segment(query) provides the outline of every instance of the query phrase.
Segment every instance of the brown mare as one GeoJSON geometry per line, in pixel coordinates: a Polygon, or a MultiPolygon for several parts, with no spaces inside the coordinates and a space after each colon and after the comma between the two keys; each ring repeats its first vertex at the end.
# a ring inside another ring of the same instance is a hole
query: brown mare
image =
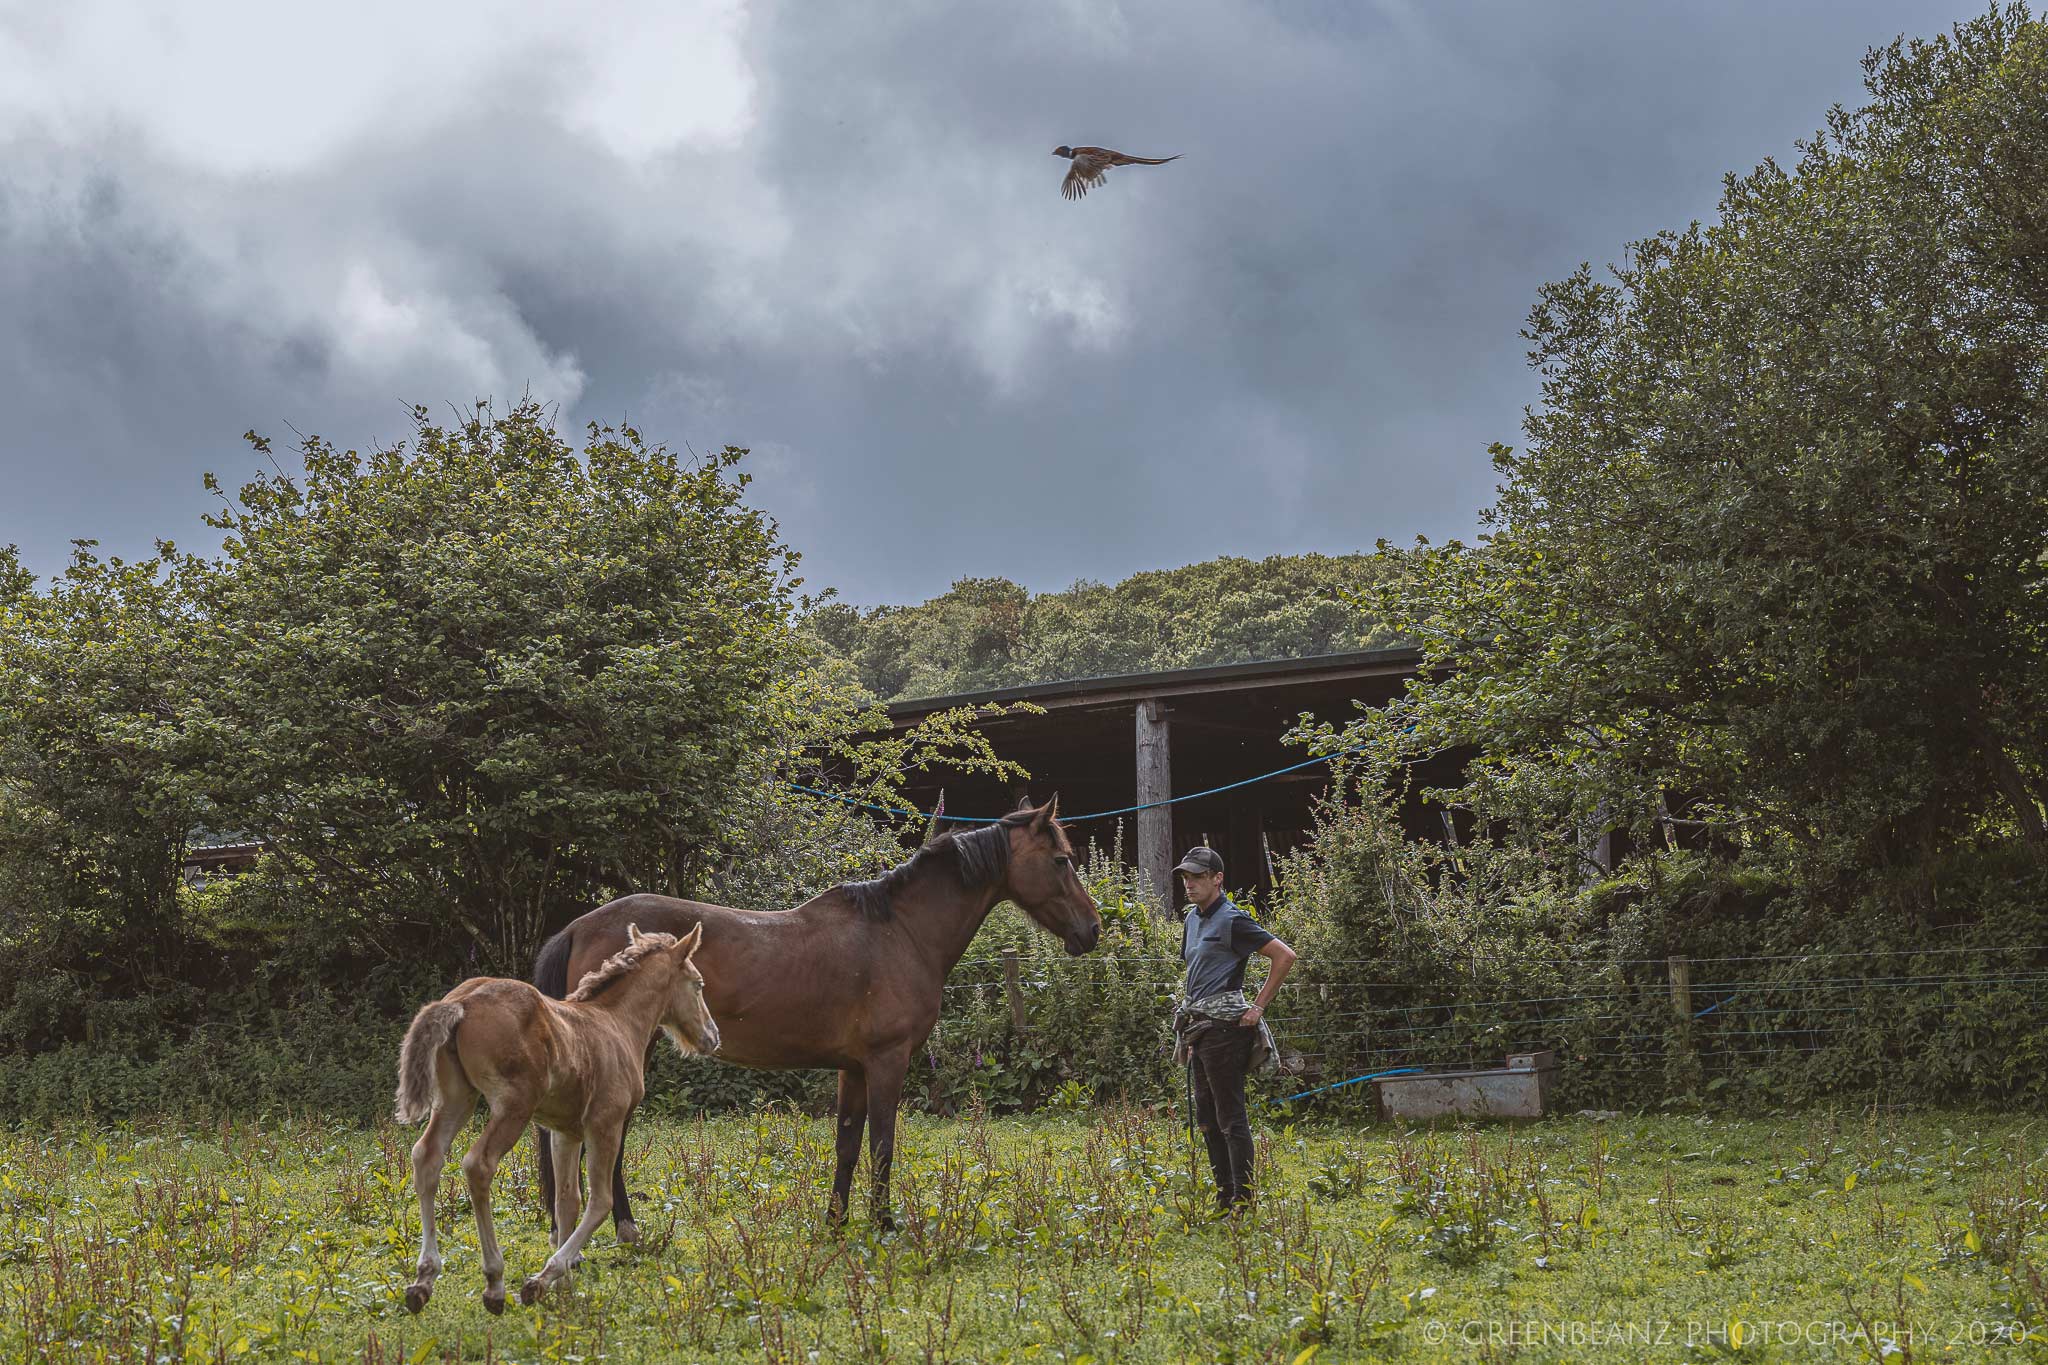
{"type": "Polygon", "coordinates": [[[415,1313],[426,1305],[443,1262],[437,1247],[434,1206],[439,1179],[451,1145],[482,1096],[490,1105],[489,1121],[462,1161],[475,1215],[486,1282],[483,1305],[495,1315],[504,1309],[504,1261],[496,1240],[489,1194],[494,1172],[530,1119],[563,1137],[554,1158],[565,1165],[554,1207],[557,1247],[542,1271],[525,1282],[519,1297],[530,1305],[562,1277],[611,1206],[610,1190],[594,1189],[588,1210],[578,1219],[580,1154],[586,1141],[598,1168],[617,1160],[627,1120],[644,1093],[643,1066],[654,1034],[665,1029],[683,1054],[716,1052],[720,1032],[705,1004],[704,980],[691,960],[701,940],[701,929],[679,938],[628,924],[617,950],[601,960],[565,1002],[549,999],[526,982],[474,977],[418,1012],[402,1044],[395,1114],[401,1124],[432,1117],[411,1155],[424,1233],[415,1282],[407,1289],[406,1306],[415,1313]]]}
{"type": "MultiPolygon", "coordinates": [[[[701,925],[708,1001],[723,1030],[720,1059],[759,1069],[838,1069],[836,1167],[828,1216],[834,1223],[845,1217],[864,1124],[868,1126],[873,1217],[889,1225],[889,1184],[897,1111],[908,1068],[938,1019],[944,981],[995,904],[1009,899],[1079,956],[1095,948],[1102,924],[1096,906],[1075,872],[1072,846],[1056,820],[1057,798],[1042,807],[1021,809],[996,824],[939,836],[879,880],[841,885],[785,912],[753,912],[647,894],[628,896],[586,913],[549,941],[537,959],[534,981],[552,995],[619,947],[630,922],[678,934],[701,925]]],[[[612,1207],[622,1243],[636,1239],[621,1163],[594,1159],[593,1186],[607,1168],[612,1173],[612,1207]]],[[[537,1133],[543,1199],[552,1205],[551,1183],[560,1171],[576,1169],[550,1157],[548,1133],[537,1133]]]]}

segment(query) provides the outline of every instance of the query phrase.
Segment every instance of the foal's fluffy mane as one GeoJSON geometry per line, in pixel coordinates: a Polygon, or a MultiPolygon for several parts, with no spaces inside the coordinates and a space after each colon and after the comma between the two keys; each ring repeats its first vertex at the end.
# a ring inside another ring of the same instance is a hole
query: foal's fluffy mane
{"type": "Polygon", "coordinates": [[[675,946],[678,941],[674,935],[658,932],[640,933],[634,941],[608,958],[597,968],[587,973],[566,1000],[573,1002],[588,1001],[631,972],[641,960],[655,952],[675,946]]]}

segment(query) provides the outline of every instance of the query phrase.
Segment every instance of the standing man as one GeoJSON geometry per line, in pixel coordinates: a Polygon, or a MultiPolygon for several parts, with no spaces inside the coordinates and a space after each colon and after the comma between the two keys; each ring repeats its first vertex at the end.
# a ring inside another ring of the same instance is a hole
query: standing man
{"type": "Polygon", "coordinates": [[[1233,903],[1223,890],[1224,862],[1212,848],[1197,845],[1177,864],[1190,903],[1184,912],[1182,955],[1187,974],[1174,1026],[1180,1042],[1175,1055],[1190,1066],[1196,1123],[1202,1132],[1216,1183],[1218,1208],[1229,1213],[1252,1199],[1253,1153],[1244,1084],[1257,1046],[1272,1052],[1271,1036],[1264,1024],[1264,1013],[1298,955],[1233,903]],[[1243,990],[1247,960],[1255,952],[1269,958],[1271,965],[1256,1001],[1248,1000],[1243,990]]]}

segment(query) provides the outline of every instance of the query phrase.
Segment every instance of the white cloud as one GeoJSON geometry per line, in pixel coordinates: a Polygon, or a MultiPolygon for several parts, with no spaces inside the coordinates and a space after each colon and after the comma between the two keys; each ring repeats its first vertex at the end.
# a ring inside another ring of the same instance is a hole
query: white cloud
{"type": "Polygon", "coordinates": [[[637,5],[614,0],[604,6],[563,6],[552,11],[567,18],[560,38],[582,44],[563,103],[568,127],[591,134],[612,153],[628,160],[646,160],[683,143],[736,145],[753,126],[755,79],[742,50],[745,8],[736,0],[689,6],[675,4],[637,5]]]}
{"type": "Polygon", "coordinates": [[[565,122],[621,156],[646,157],[691,140],[731,141],[752,119],[753,79],[739,51],[745,15],[735,0],[646,5],[617,0],[575,5],[492,3],[488,0],[363,0],[347,5],[278,4],[273,0],[206,0],[169,6],[141,0],[67,0],[62,5],[23,5],[0,14],[0,133],[38,129],[64,141],[86,141],[127,130],[187,167],[233,175],[303,171],[368,133],[426,129],[480,100],[501,103],[509,90],[526,102],[559,110],[565,122]]]}
{"type": "MultiPolygon", "coordinates": [[[[78,249],[134,265],[230,347],[262,354],[288,347],[318,359],[315,389],[290,402],[364,401],[385,413],[416,397],[526,392],[573,406],[586,385],[578,360],[537,336],[508,291],[502,272],[523,255],[478,256],[472,246],[534,229],[521,207],[558,187],[501,178],[485,196],[447,210],[471,223],[441,238],[390,198],[422,174],[415,160],[479,110],[508,110],[582,140],[592,161],[621,174],[674,153],[715,155],[736,145],[754,122],[755,81],[740,49],[746,15],[736,0],[691,4],[507,5],[461,0],[425,5],[389,0],[326,7],[225,0],[168,7],[139,0],[71,0],[62,6],[0,7],[0,193],[14,248],[51,261],[78,249]]],[[[753,187],[718,199],[749,214],[744,227],[715,209],[677,230],[677,213],[659,213],[673,242],[762,240],[773,209],[753,187]]],[[[526,258],[559,272],[565,242],[542,242],[526,258]]],[[[616,206],[589,202],[580,216],[600,219],[616,206]]]]}

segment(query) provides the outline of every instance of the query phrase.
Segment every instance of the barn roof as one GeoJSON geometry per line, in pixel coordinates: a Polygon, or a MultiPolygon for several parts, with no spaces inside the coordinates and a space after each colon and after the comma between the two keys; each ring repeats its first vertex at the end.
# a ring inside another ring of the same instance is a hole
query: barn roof
{"type": "Polygon", "coordinates": [[[1409,675],[1420,667],[1422,654],[1411,646],[1284,659],[1252,661],[1164,671],[1111,675],[1011,686],[893,702],[886,707],[892,721],[900,724],[955,707],[1028,701],[1049,710],[1114,705],[1143,699],[1236,691],[1297,683],[1345,681],[1349,679],[1409,675]]]}

